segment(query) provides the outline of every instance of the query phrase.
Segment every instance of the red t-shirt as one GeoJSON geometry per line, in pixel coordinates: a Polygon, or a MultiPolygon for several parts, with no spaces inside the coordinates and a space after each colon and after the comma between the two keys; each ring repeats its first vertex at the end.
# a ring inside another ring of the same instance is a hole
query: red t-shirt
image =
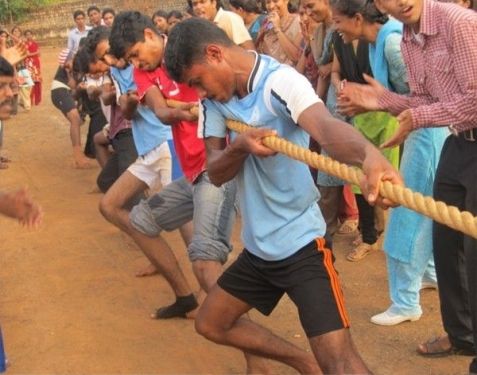
{"type": "MultiPolygon", "coordinates": [[[[206,154],[204,141],[198,138],[197,132],[198,122],[180,121],[179,123],[172,125],[173,141],[182,169],[187,179],[192,182],[206,169],[206,154]]],[[[142,101],[148,89],[153,86],[158,86],[164,98],[185,102],[198,102],[199,98],[195,90],[186,85],[177,83],[170,78],[164,68],[159,67],[155,70],[150,72],[134,68],[134,79],[137,86],[138,94],[142,101]]]]}

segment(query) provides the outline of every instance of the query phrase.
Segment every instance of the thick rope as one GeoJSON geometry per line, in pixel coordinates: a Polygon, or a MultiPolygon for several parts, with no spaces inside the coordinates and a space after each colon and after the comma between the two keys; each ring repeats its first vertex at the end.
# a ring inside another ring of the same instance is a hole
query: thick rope
{"type": "MultiPolygon", "coordinates": [[[[466,211],[460,211],[456,206],[449,206],[441,201],[435,201],[432,197],[424,196],[420,193],[414,192],[410,189],[399,185],[395,185],[388,181],[383,181],[380,185],[379,192],[381,196],[405,207],[428,217],[435,221],[466,234],[477,239],[477,217],[466,211]]],[[[275,136],[269,136],[262,139],[263,144],[273,150],[284,154],[291,158],[305,163],[328,174],[332,175],[353,184],[358,185],[363,175],[360,169],[346,165],[330,158],[316,153],[296,145],[282,138],[275,136]]],[[[229,129],[239,133],[244,132],[253,128],[240,122],[232,120],[227,120],[226,122],[229,129]]],[[[172,107],[177,107],[183,105],[183,103],[168,100],[168,105],[172,107]]],[[[197,113],[197,109],[193,108],[190,112],[197,113]]]]}

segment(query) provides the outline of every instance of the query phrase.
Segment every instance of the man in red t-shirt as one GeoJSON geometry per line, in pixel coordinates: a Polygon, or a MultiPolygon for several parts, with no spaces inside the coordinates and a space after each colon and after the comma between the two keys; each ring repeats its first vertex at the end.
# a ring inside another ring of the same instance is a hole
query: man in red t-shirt
{"type": "MultiPolygon", "coordinates": [[[[140,100],[151,109],[162,122],[172,127],[174,144],[185,176],[172,182],[158,193],[134,207],[130,215],[130,223],[136,230],[151,237],[160,237],[161,230],[172,231],[193,219],[194,232],[188,247],[189,257],[192,263],[194,272],[202,289],[207,293],[222,273],[222,266],[226,261],[231,248],[230,237],[235,217],[235,204],[236,186],[234,180],[217,188],[210,182],[206,169],[206,155],[204,141],[197,136],[197,117],[187,110],[167,107],[166,98],[190,103],[188,109],[198,102],[197,93],[186,85],[178,84],[170,79],[161,66],[163,53],[166,41],[155,29],[150,19],[138,12],[125,12],[116,17],[110,37],[110,52],[119,58],[125,58],[135,66],[134,76],[140,100]]],[[[176,317],[184,317],[192,305],[178,298],[174,304],[160,308],[153,314],[154,318],[162,319],[176,317]]]]}

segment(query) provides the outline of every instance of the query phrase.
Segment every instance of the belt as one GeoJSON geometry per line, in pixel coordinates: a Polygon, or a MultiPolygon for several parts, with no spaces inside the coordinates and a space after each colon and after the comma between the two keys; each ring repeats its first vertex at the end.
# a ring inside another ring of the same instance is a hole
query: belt
{"type": "Polygon", "coordinates": [[[449,128],[450,132],[455,136],[466,141],[473,142],[477,142],[477,128],[474,128],[459,132],[455,129],[453,125],[450,125],[449,128]]]}
{"type": "Polygon", "coordinates": [[[470,142],[477,142],[477,128],[473,128],[468,130],[460,132],[457,136],[460,138],[470,142]]]}

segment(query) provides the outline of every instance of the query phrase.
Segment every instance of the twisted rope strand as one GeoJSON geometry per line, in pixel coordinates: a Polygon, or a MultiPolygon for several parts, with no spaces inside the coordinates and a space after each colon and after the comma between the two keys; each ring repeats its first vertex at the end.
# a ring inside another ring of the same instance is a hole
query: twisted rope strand
{"type": "MultiPolygon", "coordinates": [[[[380,195],[392,201],[405,207],[428,217],[439,223],[443,224],[477,239],[477,218],[467,211],[460,211],[456,206],[449,206],[441,201],[435,201],[432,197],[424,196],[420,193],[414,192],[410,189],[399,185],[395,185],[388,181],[383,181],[380,185],[379,191],[380,195]]],[[[358,185],[363,176],[363,172],[359,169],[355,167],[351,167],[330,158],[296,145],[282,138],[275,136],[269,136],[262,139],[263,144],[273,150],[284,154],[291,158],[305,163],[315,168],[353,184],[358,185]]],[[[253,128],[240,122],[232,120],[227,120],[226,122],[229,129],[239,133],[244,132],[253,128]]],[[[168,105],[172,107],[180,107],[183,103],[175,101],[167,100],[168,105]]],[[[194,107],[191,112],[198,113],[194,107]]]]}

